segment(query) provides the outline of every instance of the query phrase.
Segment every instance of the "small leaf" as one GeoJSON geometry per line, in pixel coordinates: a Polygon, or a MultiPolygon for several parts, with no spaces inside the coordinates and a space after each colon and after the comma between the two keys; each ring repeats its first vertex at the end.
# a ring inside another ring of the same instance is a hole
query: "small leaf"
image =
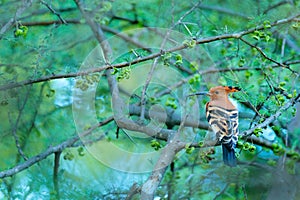
{"type": "Polygon", "coordinates": [[[182,63],[182,58],[181,54],[176,54],[175,58],[177,61],[181,61],[182,63]]]}
{"type": "Polygon", "coordinates": [[[55,92],[55,90],[51,89],[50,89],[46,95],[46,97],[48,97],[49,98],[54,96],[55,92]]]}
{"type": "Polygon", "coordinates": [[[263,132],[262,129],[263,128],[256,128],[255,130],[254,128],[253,134],[254,132],[255,136],[259,137],[259,134],[263,132]]]}
{"type": "Polygon", "coordinates": [[[271,24],[270,21],[266,20],[267,21],[264,21],[263,25],[264,23],[264,28],[267,29],[271,28],[271,24]]]}
{"type": "Polygon", "coordinates": [[[240,60],[238,62],[238,66],[241,67],[245,64],[246,61],[245,58],[240,58],[240,60]]]}
{"type": "Polygon", "coordinates": [[[199,141],[201,142],[198,142],[199,147],[203,147],[204,146],[204,142],[203,141],[199,141]]]}
{"type": "Polygon", "coordinates": [[[251,152],[252,153],[256,151],[256,147],[253,145],[252,144],[249,148],[249,152],[251,152]]]}
{"type": "Polygon", "coordinates": [[[279,83],[279,86],[283,87],[284,85],[285,87],[286,83],[287,82],[283,81],[279,83]]]}
{"type": "Polygon", "coordinates": [[[252,72],[247,70],[246,72],[245,70],[245,76],[248,80],[253,74],[252,72]]]}
{"type": "Polygon", "coordinates": [[[252,35],[252,38],[256,40],[260,40],[260,37],[256,35],[252,35]]]}
{"type": "Polygon", "coordinates": [[[84,156],[85,155],[84,152],[84,148],[83,147],[79,147],[77,150],[78,152],[79,157],[80,156],[84,156]]]}
{"type": "Polygon", "coordinates": [[[247,142],[246,141],[243,145],[243,150],[246,150],[244,151],[249,150],[250,146],[251,145],[247,142]]]}

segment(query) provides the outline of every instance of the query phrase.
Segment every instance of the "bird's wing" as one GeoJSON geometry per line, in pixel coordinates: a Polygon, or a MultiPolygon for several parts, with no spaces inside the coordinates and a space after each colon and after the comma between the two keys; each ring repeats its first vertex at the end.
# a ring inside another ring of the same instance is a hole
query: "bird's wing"
{"type": "Polygon", "coordinates": [[[206,104],[206,115],[207,119],[213,130],[217,136],[217,137],[222,143],[227,145],[231,147],[236,144],[237,140],[238,130],[238,113],[237,109],[228,109],[212,105],[206,104]]]}

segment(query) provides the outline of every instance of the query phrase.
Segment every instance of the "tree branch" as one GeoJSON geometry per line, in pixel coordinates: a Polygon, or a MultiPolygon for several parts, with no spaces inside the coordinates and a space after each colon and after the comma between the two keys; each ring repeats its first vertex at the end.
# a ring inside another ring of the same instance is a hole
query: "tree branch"
{"type": "Polygon", "coordinates": [[[243,138],[245,138],[251,135],[252,135],[253,131],[256,129],[260,128],[264,128],[277,119],[282,113],[282,112],[286,110],[292,106],[297,102],[298,102],[300,98],[300,93],[297,97],[293,98],[277,110],[277,112],[269,117],[263,122],[260,124],[259,124],[248,130],[247,130],[240,134],[243,138]]]}
{"type": "Polygon", "coordinates": [[[135,194],[139,193],[140,191],[140,187],[138,187],[137,183],[134,183],[131,187],[127,195],[125,200],[131,200],[135,194]]]}
{"type": "Polygon", "coordinates": [[[110,65],[109,56],[111,52],[110,46],[106,40],[103,32],[100,26],[93,21],[85,12],[80,1],[75,0],[75,2],[84,17],[91,28],[95,36],[102,47],[105,58],[107,63],[108,63],[107,67],[103,68],[103,70],[106,70],[106,75],[109,85],[112,96],[112,103],[114,114],[114,119],[119,127],[124,129],[138,131],[142,132],[151,136],[155,136],[159,138],[167,139],[174,131],[170,130],[160,129],[154,129],[150,127],[140,125],[129,119],[124,115],[123,110],[125,109],[125,105],[119,95],[119,91],[117,82],[114,76],[111,75],[111,70],[114,66],[110,65]]]}
{"type": "MultiPolygon", "coordinates": [[[[107,26],[100,25],[104,32],[105,31],[109,33],[111,33],[118,37],[124,39],[122,40],[127,41],[132,44],[139,48],[143,49],[149,52],[151,52],[151,50],[147,47],[144,45],[133,39],[127,35],[114,29],[107,26]]],[[[57,20],[54,20],[50,21],[45,21],[27,22],[23,22],[22,24],[26,26],[47,26],[60,23],[61,22],[57,20]]],[[[79,20],[81,19],[66,19],[68,20],[64,20],[69,24],[81,24],[83,23],[79,20]]]]}
{"type": "Polygon", "coordinates": [[[58,145],[52,147],[52,146],[47,149],[43,152],[37,155],[30,158],[26,161],[11,168],[12,169],[5,170],[0,172],[0,178],[3,178],[12,176],[26,169],[42,160],[46,158],[50,155],[54,153],[62,151],[66,148],[70,147],[82,137],[84,137],[92,133],[92,131],[96,129],[98,127],[100,127],[109,123],[113,121],[113,117],[110,117],[105,120],[95,125],[88,130],[58,145]]]}
{"type": "Polygon", "coordinates": [[[168,142],[166,146],[163,149],[159,159],[158,160],[150,176],[147,180],[142,186],[141,191],[141,199],[146,200],[152,200],[157,189],[159,185],[163,178],[167,168],[173,161],[176,154],[178,152],[182,149],[179,145],[181,143],[180,138],[180,133],[183,131],[184,125],[188,115],[184,112],[185,115],[182,120],[178,129],[175,134],[168,138],[168,142]]]}
{"type": "MultiPolygon", "coordinates": [[[[8,170],[2,171],[0,173],[0,178],[3,178],[7,177],[12,176],[24,170],[42,160],[46,158],[50,155],[56,152],[62,151],[66,148],[70,147],[82,137],[89,135],[96,128],[105,125],[112,121],[113,121],[113,117],[110,117],[105,120],[94,126],[90,129],[83,133],[78,136],[72,138],[54,147],[50,147],[42,153],[30,158],[26,161],[8,170]]],[[[264,128],[279,117],[281,113],[290,107],[296,102],[300,100],[300,94],[294,99],[293,99],[288,102],[282,107],[273,115],[266,119],[263,123],[259,124],[251,129],[245,131],[241,134],[244,138],[250,136],[256,128],[264,128]]],[[[270,148],[272,148],[272,143],[263,139],[252,136],[246,139],[253,142],[256,144],[270,148]]],[[[172,146],[173,152],[177,152],[184,148],[185,148],[186,143],[173,140],[173,144],[177,147],[172,146]]],[[[146,133],[151,133],[151,130],[146,128],[142,126],[137,125],[133,127],[128,127],[129,129],[146,133]]],[[[164,139],[173,134],[174,134],[174,130],[161,130],[161,138],[164,139]]],[[[201,148],[209,147],[216,145],[214,141],[207,141],[201,148]]],[[[199,144],[195,143],[190,145],[199,148],[199,144]]]]}
{"type": "MultiPolygon", "coordinates": [[[[176,125],[180,125],[182,121],[182,117],[181,115],[176,113],[173,109],[166,109],[166,112],[167,118],[164,117],[165,113],[157,111],[152,111],[154,116],[155,116],[156,120],[160,121],[164,121],[165,120],[166,125],[170,127],[172,127],[176,125]]],[[[204,122],[198,120],[191,116],[187,116],[187,118],[185,121],[184,126],[197,128],[204,129],[208,130],[208,124],[204,122]]],[[[140,106],[134,105],[129,105],[129,114],[139,116],[141,111],[141,110],[140,106]]],[[[146,109],[144,114],[146,119],[150,119],[149,111],[146,109]]],[[[168,137],[164,137],[165,141],[167,138],[168,137]]]]}
{"type": "Polygon", "coordinates": [[[141,199],[146,200],[152,200],[157,189],[164,176],[166,170],[170,163],[173,161],[176,154],[176,153],[181,149],[177,147],[180,142],[178,137],[181,130],[181,128],[179,128],[179,130],[172,136],[174,137],[169,138],[168,143],[163,149],[159,158],[150,176],[147,180],[142,186],[141,191],[141,199]]]}
{"type": "MultiPolygon", "coordinates": [[[[63,78],[68,78],[80,76],[90,74],[90,73],[101,72],[108,69],[128,67],[128,66],[132,65],[153,59],[161,56],[165,54],[166,53],[170,53],[178,51],[184,49],[189,48],[185,45],[179,45],[179,46],[171,48],[162,52],[153,53],[153,54],[140,58],[135,59],[131,61],[115,64],[113,65],[109,64],[95,68],[87,70],[82,72],[66,74],[61,74],[59,75],[42,77],[34,80],[27,80],[9,84],[3,85],[0,86],[0,91],[14,88],[41,82],[58,79],[63,78]]],[[[250,29],[246,31],[242,31],[237,33],[220,35],[206,38],[197,40],[195,44],[203,44],[226,39],[234,38],[238,39],[245,35],[249,34],[255,31],[256,30],[263,30],[265,26],[257,26],[257,27],[250,29]]],[[[271,23],[271,26],[275,26],[291,22],[292,21],[296,18],[300,16],[300,14],[298,14],[291,17],[279,20],[275,22],[271,23]]],[[[101,42],[101,38],[97,38],[100,39],[101,42]]]]}

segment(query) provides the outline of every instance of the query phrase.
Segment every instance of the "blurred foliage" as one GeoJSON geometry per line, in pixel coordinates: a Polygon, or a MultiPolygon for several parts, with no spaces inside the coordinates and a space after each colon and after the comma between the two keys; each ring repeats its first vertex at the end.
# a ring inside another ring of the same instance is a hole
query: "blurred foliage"
{"type": "MultiPolygon", "coordinates": [[[[216,85],[232,85],[241,87],[243,91],[232,96],[240,111],[240,133],[263,121],[300,93],[299,73],[300,69],[300,58],[299,17],[295,21],[272,27],[273,22],[288,18],[300,12],[298,0],[288,1],[273,0],[265,1],[222,1],[218,0],[202,1],[190,14],[185,13],[199,1],[157,0],[140,1],[132,0],[83,1],[85,9],[92,18],[103,27],[107,39],[119,32],[125,33],[136,42],[140,42],[149,49],[138,48],[132,41],[128,41],[112,44],[112,51],[123,52],[111,64],[126,63],[161,51],[153,47],[161,41],[160,31],[154,39],[150,27],[171,28],[178,32],[182,40],[169,47],[184,45],[187,49],[170,53],[166,53],[158,59],[159,69],[176,69],[185,81],[179,89],[159,95],[168,88],[159,82],[149,85],[146,95],[146,108],[150,110],[152,105],[160,105],[157,109],[164,108],[177,112],[182,111],[181,98],[184,94],[206,89],[216,85]],[[228,39],[197,45],[195,40],[248,30],[261,25],[265,27],[243,37],[248,42],[258,47],[270,58],[289,67],[284,68],[265,58],[258,50],[237,39],[228,39]],[[136,28],[146,28],[140,31],[136,28]]],[[[180,152],[174,161],[174,166],[169,168],[157,192],[158,199],[267,199],[268,195],[273,195],[277,188],[287,199],[300,199],[300,193],[296,189],[299,184],[299,121],[300,117],[295,105],[282,113],[279,119],[264,129],[256,129],[253,134],[270,142],[272,146],[257,145],[250,141],[239,140],[238,149],[240,164],[235,170],[222,165],[220,148],[196,148],[188,146],[180,152]],[[285,187],[278,189],[281,177],[292,186],[287,194],[285,187]]],[[[24,154],[29,158],[76,135],[78,130],[74,121],[72,103],[77,100],[73,95],[74,89],[83,92],[96,87],[94,110],[97,120],[101,121],[112,115],[110,90],[105,77],[100,72],[71,78],[63,78],[26,85],[0,91],[0,172],[8,169],[24,161],[16,145],[17,141],[24,154]]],[[[58,173],[59,191],[55,190],[53,178],[54,155],[13,176],[0,180],[0,199],[83,199],[124,199],[133,183],[143,184],[150,173],[129,173],[116,170],[98,159],[91,149],[98,146],[112,144],[129,152],[160,152],[167,143],[156,138],[147,138],[141,133],[119,130],[114,122],[105,126],[101,127],[85,140],[86,144],[78,143],[62,152],[58,173]]],[[[0,69],[0,87],[14,83],[65,74],[74,73],[84,69],[85,60],[98,43],[74,2],[70,0],[63,1],[54,0],[48,1],[34,2],[18,17],[12,27],[1,36],[0,69]],[[52,13],[45,3],[59,14],[52,13]],[[59,16],[68,23],[63,24],[59,16]]],[[[133,71],[144,64],[129,65],[125,68],[114,68],[113,74],[117,76],[124,99],[134,105],[139,105],[143,86],[137,88],[129,82],[147,77],[150,68],[146,68],[142,73],[134,75],[133,71]],[[130,99],[125,89],[130,91],[130,99]]],[[[0,0],[0,18],[1,30],[5,28],[5,24],[14,18],[18,8],[24,6],[23,1],[0,0]]],[[[102,148],[102,153],[108,155],[114,164],[129,167],[142,165],[139,160],[126,160],[127,158],[114,157],[114,150],[102,148]]],[[[190,138],[202,145],[207,131],[187,128],[182,138],[191,142],[190,138]]],[[[147,125],[153,124],[165,128],[177,129],[178,125],[162,124],[158,119],[141,121],[139,116],[131,116],[131,119],[147,125]]],[[[201,120],[205,121],[203,108],[208,99],[199,97],[200,114],[201,120]]],[[[94,125],[83,120],[85,131],[94,125]]],[[[191,97],[187,104],[192,107],[197,101],[191,97]]],[[[92,109],[83,101],[82,107],[92,109]]],[[[150,160],[151,165],[155,165],[155,160],[150,160]]],[[[102,64],[99,60],[97,67],[102,64]]]]}

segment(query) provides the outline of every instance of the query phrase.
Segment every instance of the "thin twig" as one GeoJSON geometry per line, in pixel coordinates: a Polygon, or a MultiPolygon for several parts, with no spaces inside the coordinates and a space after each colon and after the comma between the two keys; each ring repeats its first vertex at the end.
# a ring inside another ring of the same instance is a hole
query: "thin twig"
{"type": "MultiPolygon", "coordinates": [[[[145,83],[142,91],[141,98],[141,111],[140,120],[143,121],[145,112],[146,101],[145,97],[147,89],[152,78],[155,68],[156,68],[158,59],[156,58],[155,58],[151,67],[150,72],[149,72],[145,83]]],[[[194,11],[201,2],[202,1],[198,1],[198,3],[196,4],[182,15],[174,25],[170,28],[168,30],[164,37],[160,47],[161,50],[163,50],[165,46],[166,42],[169,38],[169,36],[173,28],[181,23],[184,18],[194,11]]]]}
{"type": "MultiPolygon", "coordinates": [[[[104,31],[111,33],[120,38],[134,45],[139,48],[143,49],[149,52],[151,52],[151,49],[140,43],[140,42],[133,39],[124,33],[118,31],[114,29],[107,26],[101,25],[101,27],[103,30],[104,31]]],[[[44,21],[26,22],[21,23],[25,26],[47,26],[59,23],[61,22],[57,20],[52,20],[50,21],[44,21]]],[[[66,19],[68,20],[64,20],[69,24],[79,24],[83,23],[79,20],[81,19],[66,19]]],[[[77,41],[76,44],[78,43],[77,41]]]]}
{"type": "Polygon", "coordinates": [[[246,189],[245,184],[242,184],[241,188],[242,186],[242,191],[244,196],[244,200],[248,200],[247,193],[246,189]]]}
{"type": "Polygon", "coordinates": [[[269,117],[263,122],[262,123],[257,125],[250,129],[245,131],[242,133],[240,135],[245,138],[246,137],[252,135],[254,130],[259,128],[263,128],[267,126],[278,118],[282,113],[282,112],[286,110],[292,106],[297,102],[298,102],[300,98],[300,93],[297,97],[293,98],[277,110],[274,114],[269,117]]]}
{"type": "Polygon", "coordinates": [[[50,5],[46,2],[42,0],[39,1],[48,8],[52,13],[58,17],[61,22],[61,23],[66,24],[67,24],[67,20],[66,22],[61,16],[60,13],[59,13],[53,9],[51,5],[50,5]]]}
{"type": "MultiPolygon", "coordinates": [[[[34,16],[38,16],[38,17],[42,15],[44,15],[44,14],[49,12],[49,9],[47,8],[43,9],[40,9],[31,11],[28,15],[24,15],[19,18],[19,20],[22,20],[30,18],[34,16]]],[[[67,7],[65,8],[59,8],[55,10],[59,12],[59,13],[66,12],[70,12],[75,11],[76,13],[77,8],[75,7],[67,7]]],[[[64,20],[68,23],[69,23],[68,20],[64,20]]],[[[61,23],[60,19],[58,22],[59,23],[61,23]]]]}
{"type": "Polygon", "coordinates": [[[227,182],[226,184],[221,191],[217,193],[215,197],[212,199],[215,200],[220,197],[224,192],[225,194],[225,192],[229,185],[227,182]]]}
{"type": "Polygon", "coordinates": [[[0,31],[0,40],[1,40],[5,32],[7,32],[14,24],[20,17],[24,11],[32,5],[33,0],[28,0],[26,1],[22,1],[23,3],[23,5],[18,8],[13,18],[12,18],[4,25],[2,27],[0,31]]]}
{"type": "Polygon", "coordinates": [[[31,89],[32,88],[27,88],[26,95],[25,93],[24,100],[19,98],[18,97],[19,108],[19,112],[15,123],[13,123],[11,118],[10,113],[8,113],[8,117],[12,127],[12,133],[15,140],[16,146],[18,151],[21,156],[25,161],[28,160],[28,159],[23,150],[20,143],[19,137],[17,136],[17,132],[20,120],[26,104],[28,100],[31,89]],[[24,102],[21,102],[22,101],[24,102]]]}
{"type": "Polygon", "coordinates": [[[23,150],[20,143],[19,137],[17,135],[17,129],[21,114],[20,115],[21,111],[20,110],[20,113],[19,113],[15,124],[13,124],[10,113],[8,113],[8,117],[10,122],[12,126],[12,134],[14,138],[16,146],[17,149],[19,154],[24,160],[28,160],[28,159],[24,152],[23,151],[23,150]]]}
{"type": "Polygon", "coordinates": [[[284,57],[285,51],[286,41],[286,37],[283,37],[281,48],[281,56],[280,61],[282,64],[282,60],[284,57]]]}
{"type": "Polygon", "coordinates": [[[286,0],[282,1],[281,1],[275,4],[268,7],[263,13],[265,15],[272,10],[277,8],[277,7],[281,6],[285,4],[292,4],[292,1],[286,0]]]}
{"type": "MultiPolygon", "coordinates": [[[[211,74],[214,73],[237,72],[249,70],[253,70],[260,71],[264,69],[260,67],[252,67],[244,66],[246,67],[228,68],[210,69],[205,70],[201,71],[198,72],[199,75],[211,74]]],[[[185,78],[184,78],[170,86],[166,89],[161,91],[156,94],[155,95],[156,98],[158,98],[164,95],[169,94],[172,90],[181,86],[189,81],[194,75],[195,74],[193,74],[189,76],[185,78]]],[[[286,65],[300,64],[300,60],[296,60],[292,61],[290,61],[282,62],[286,65]]],[[[269,67],[274,68],[272,69],[282,67],[276,64],[269,67]]]]}
{"type": "Polygon", "coordinates": [[[277,64],[278,65],[291,71],[292,73],[297,74],[299,73],[295,71],[288,66],[282,63],[280,63],[270,57],[266,55],[261,48],[257,46],[252,44],[241,37],[239,39],[245,43],[246,44],[253,48],[254,48],[266,59],[272,62],[277,64]]]}
{"type": "Polygon", "coordinates": [[[141,110],[140,119],[142,123],[145,118],[145,112],[146,100],[145,95],[146,97],[146,92],[150,83],[151,80],[154,73],[155,67],[156,69],[158,59],[156,58],[155,58],[152,64],[151,68],[149,72],[145,83],[142,91],[141,98],[140,103],[141,101],[141,110]]]}
{"type": "MultiPolygon", "coordinates": [[[[170,53],[178,51],[184,49],[189,48],[185,45],[180,45],[169,49],[162,52],[153,53],[153,54],[140,58],[127,62],[119,63],[114,65],[110,64],[106,64],[106,65],[98,67],[98,68],[89,69],[85,71],[76,73],[64,74],[52,76],[42,77],[38,79],[32,80],[27,80],[15,83],[8,84],[0,86],[0,91],[23,86],[24,85],[28,85],[40,82],[63,78],[68,78],[80,76],[89,74],[97,72],[101,72],[108,69],[128,67],[128,66],[150,60],[163,55],[166,53],[170,53]]],[[[243,36],[251,33],[255,31],[256,30],[260,30],[264,29],[264,26],[260,26],[244,31],[237,33],[220,35],[206,38],[197,40],[195,44],[203,44],[226,39],[234,38],[238,39],[243,36]]],[[[271,24],[271,26],[275,26],[291,22],[292,21],[296,18],[300,16],[300,13],[289,18],[279,20],[271,24]]],[[[282,64],[278,63],[280,66],[282,65],[286,67],[286,64],[282,64]]]]}

